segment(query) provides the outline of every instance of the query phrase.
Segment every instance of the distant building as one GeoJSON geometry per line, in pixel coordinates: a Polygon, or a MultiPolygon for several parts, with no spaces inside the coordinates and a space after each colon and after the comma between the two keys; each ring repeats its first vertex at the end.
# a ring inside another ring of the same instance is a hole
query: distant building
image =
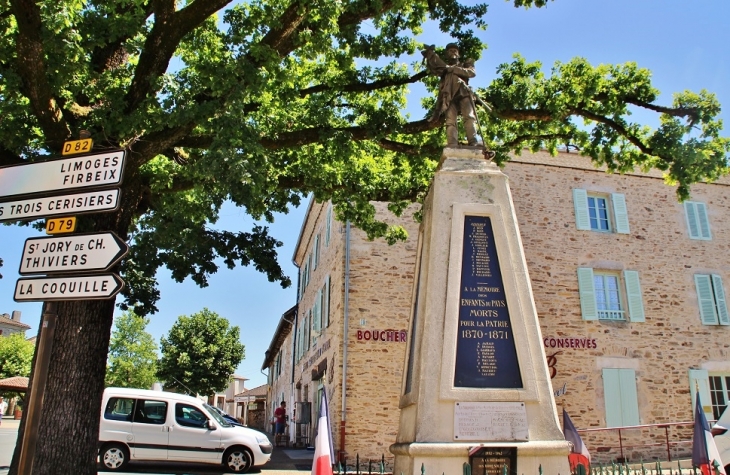
{"type": "Polygon", "coordinates": [[[245,382],[249,379],[241,376],[233,375],[229,384],[225,391],[208,397],[208,404],[212,405],[237,418],[241,417],[242,414],[238,405],[234,400],[234,396],[245,390],[245,382]]]}
{"type": "MultiPolygon", "coordinates": [[[[561,153],[557,155],[523,152],[504,167],[509,179],[558,410],[564,407],[579,430],[693,421],[694,402],[698,391],[708,419],[717,419],[730,401],[730,323],[725,288],[730,282],[730,178],[692,186],[691,200],[681,203],[658,171],[608,174],[577,154],[561,153]]],[[[396,439],[403,378],[408,352],[413,350],[411,320],[419,227],[412,219],[414,207],[394,222],[407,227],[409,240],[389,247],[383,240],[368,241],[364,233],[334,220],[330,203],[310,203],[293,258],[300,270],[297,307],[283,316],[263,361],[271,383],[270,415],[280,400],[287,400],[292,415],[291,440],[311,445],[321,392],[327,389],[335,450],[350,460],[358,453],[362,460],[390,457],[388,448],[396,439]]],[[[624,457],[632,461],[668,456],[663,427],[655,432],[624,431],[624,457]]],[[[598,461],[618,458],[616,433],[601,431],[584,434],[584,439],[598,461]]],[[[691,436],[691,428],[670,427],[670,440],[691,436]]],[[[689,445],[670,447],[673,458],[686,453],[689,445]]],[[[375,203],[380,216],[385,216],[386,203],[375,203]]]]}
{"type": "Polygon", "coordinates": [[[266,410],[269,388],[268,383],[255,388],[241,392],[234,396],[234,400],[241,413],[239,419],[244,424],[251,428],[266,432],[270,430],[268,422],[266,418],[266,410]]]}
{"type": "Polygon", "coordinates": [[[0,336],[8,336],[12,334],[19,333],[23,334],[25,337],[25,332],[31,328],[31,326],[21,322],[21,311],[12,311],[12,314],[0,314],[0,336]]]}

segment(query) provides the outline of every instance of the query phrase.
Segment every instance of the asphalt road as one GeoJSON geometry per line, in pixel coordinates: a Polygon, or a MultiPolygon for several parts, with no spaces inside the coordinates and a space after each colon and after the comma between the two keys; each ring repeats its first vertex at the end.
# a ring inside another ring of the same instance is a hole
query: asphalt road
{"type": "MultiPolygon", "coordinates": [[[[311,471],[313,452],[304,450],[286,449],[275,447],[271,461],[263,467],[251,470],[249,474],[276,475],[302,475],[302,473],[311,471]]],[[[228,472],[223,471],[222,465],[168,463],[164,462],[154,463],[150,462],[140,463],[131,462],[125,472],[112,472],[120,475],[135,474],[178,475],[227,475],[228,472]]],[[[0,475],[7,475],[17,439],[18,421],[4,419],[0,427],[0,475]]],[[[99,465],[100,473],[108,473],[103,471],[99,465]]]]}

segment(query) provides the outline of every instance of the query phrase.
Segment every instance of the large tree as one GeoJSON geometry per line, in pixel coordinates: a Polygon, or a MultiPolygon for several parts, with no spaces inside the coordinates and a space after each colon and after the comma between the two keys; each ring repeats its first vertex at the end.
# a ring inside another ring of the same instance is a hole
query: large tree
{"type": "MultiPolygon", "coordinates": [[[[142,316],[156,309],[155,271],[165,265],[177,281],[189,277],[202,286],[217,269],[217,256],[228,266],[251,265],[285,287],[291,284],[275,260],[278,243],[262,225],[241,233],[211,230],[223,202],[229,200],[257,220],[270,220],[311,193],[318,200],[333,199],[339,219],[352,221],[372,237],[403,238],[403,230],[376,222],[370,200],[387,200],[396,214],[425,193],[443,142],[440,124],[421,120],[409,121],[402,111],[408,85],[422,80],[433,90],[438,78],[428,77],[417,63],[410,67],[395,60],[403,55],[420,60],[416,36],[428,18],[461,45],[463,55],[479,59],[484,46],[471,29],[484,25],[485,5],[464,5],[457,0],[244,0],[229,7],[230,0],[0,0],[0,23],[5,33],[0,48],[0,165],[27,163],[58,153],[63,142],[88,129],[97,149],[124,148],[128,151],[120,209],[80,221],[81,230],[111,230],[130,242],[133,251],[119,269],[127,282],[123,304],[142,316]]],[[[594,67],[580,59],[557,66],[547,78],[539,66],[518,58],[499,67],[500,77],[479,93],[492,109],[480,111],[485,136],[499,163],[508,160],[507,152],[568,144],[615,172],[643,166],[662,169],[684,199],[692,182],[715,179],[726,172],[727,139],[720,138],[719,103],[707,92],[676,94],[673,104],[659,104],[648,72],[632,64],[594,67]],[[661,126],[652,131],[628,119],[633,106],[660,114],[661,126]]],[[[34,465],[34,473],[93,473],[99,411],[89,410],[89,401],[100,401],[114,305],[112,301],[61,302],[34,465]]],[[[542,6],[546,0],[513,0],[516,6],[542,6]]]]}
{"type": "Polygon", "coordinates": [[[150,318],[137,316],[132,312],[125,312],[115,319],[114,329],[111,335],[105,382],[107,386],[150,389],[157,380],[157,346],[152,335],[145,330],[150,318]]]}
{"type": "Polygon", "coordinates": [[[161,339],[161,356],[158,368],[158,378],[165,383],[165,388],[195,395],[209,396],[226,389],[236,368],[244,358],[244,346],[240,341],[240,330],[238,326],[231,327],[228,320],[205,308],[201,311],[189,316],[180,316],[167,335],[161,339]]]}

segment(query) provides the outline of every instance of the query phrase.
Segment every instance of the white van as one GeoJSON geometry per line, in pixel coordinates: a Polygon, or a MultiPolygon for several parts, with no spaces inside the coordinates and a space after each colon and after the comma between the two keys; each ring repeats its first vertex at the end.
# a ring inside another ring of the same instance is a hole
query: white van
{"type": "Polygon", "coordinates": [[[227,470],[236,473],[243,473],[255,466],[261,466],[269,461],[273,447],[265,434],[246,427],[234,427],[209,406],[198,399],[185,395],[159,391],[121,388],[108,388],[104,390],[99,436],[99,451],[100,461],[106,469],[114,471],[123,469],[130,460],[196,462],[200,463],[223,464],[227,470]]]}

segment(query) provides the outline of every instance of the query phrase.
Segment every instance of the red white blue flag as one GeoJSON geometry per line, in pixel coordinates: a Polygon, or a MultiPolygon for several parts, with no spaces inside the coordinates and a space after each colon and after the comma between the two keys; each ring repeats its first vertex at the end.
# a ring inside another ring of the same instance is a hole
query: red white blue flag
{"type": "Polygon", "coordinates": [[[566,411],[563,408],[563,423],[565,439],[571,444],[571,452],[569,455],[569,463],[571,472],[575,472],[578,466],[579,465],[583,465],[587,474],[589,473],[591,458],[588,450],[577,431],[566,411]]]}
{"type": "Polygon", "coordinates": [[[333,475],[332,467],[334,463],[333,454],[333,448],[331,436],[331,430],[326,390],[323,390],[320,405],[317,433],[315,439],[315,450],[311,474],[314,475],[333,475]]]}
{"type": "Polygon", "coordinates": [[[703,475],[714,475],[717,467],[718,472],[725,475],[724,469],[708,423],[701,405],[699,392],[697,393],[694,423],[692,465],[700,469],[703,475]]]}

